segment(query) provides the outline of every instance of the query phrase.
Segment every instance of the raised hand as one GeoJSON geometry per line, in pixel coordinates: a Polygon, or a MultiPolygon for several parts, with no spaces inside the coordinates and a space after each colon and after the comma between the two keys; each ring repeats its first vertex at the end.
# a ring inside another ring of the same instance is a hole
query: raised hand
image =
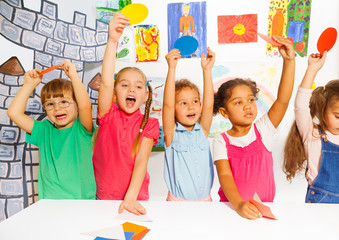
{"type": "Polygon", "coordinates": [[[279,52],[284,59],[286,60],[290,60],[295,59],[295,51],[293,46],[293,42],[290,40],[286,38],[279,36],[273,36],[273,39],[279,43],[283,44],[282,45],[278,47],[279,52]]]}
{"type": "Polygon", "coordinates": [[[210,70],[212,69],[215,62],[215,54],[208,46],[207,50],[207,54],[206,59],[204,53],[202,53],[201,58],[201,66],[203,69],[204,70],[210,70]]]}
{"type": "Polygon", "coordinates": [[[322,54],[318,53],[314,54],[311,54],[308,59],[308,66],[313,68],[318,71],[319,70],[321,69],[325,62],[327,55],[327,51],[326,51],[322,54]]]}
{"type": "Polygon", "coordinates": [[[172,49],[165,57],[167,61],[169,68],[176,68],[176,67],[178,60],[179,59],[181,58],[180,51],[177,49],[172,49]]]}
{"type": "Polygon", "coordinates": [[[43,76],[38,73],[42,72],[42,69],[34,69],[29,71],[24,74],[24,85],[32,85],[33,89],[34,88],[40,84],[43,76]]]}
{"type": "Polygon", "coordinates": [[[76,68],[75,64],[67,60],[66,60],[64,61],[60,64],[60,65],[63,70],[65,73],[71,80],[78,76],[76,69],[76,68]]]}
{"type": "Polygon", "coordinates": [[[113,41],[114,42],[118,42],[118,41],[122,34],[127,24],[129,24],[129,19],[122,14],[118,12],[117,11],[114,15],[114,17],[110,20],[109,27],[109,40],[113,41]]]}

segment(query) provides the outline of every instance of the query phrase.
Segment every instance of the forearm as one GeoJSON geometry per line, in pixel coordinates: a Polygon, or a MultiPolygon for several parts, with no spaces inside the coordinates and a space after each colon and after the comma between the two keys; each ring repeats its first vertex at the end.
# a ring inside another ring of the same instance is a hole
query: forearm
{"type": "Polygon", "coordinates": [[[224,193],[228,200],[236,210],[237,210],[240,204],[244,201],[240,194],[239,193],[233,178],[233,176],[226,175],[222,175],[224,176],[219,177],[219,181],[222,189],[224,193]]]}
{"type": "Polygon", "coordinates": [[[203,88],[203,97],[202,112],[201,119],[200,123],[205,131],[205,132],[207,136],[211,126],[213,115],[214,94],[212,79],[212,75],[211,70],[203,70],[204,87],[203,88]]]}
{"type": "Polygon", "coordinates": [[[92,110],[91,109],[91,102],[88,93],[85,88],[83,84],[77,74],[75,75],[77,76],[72,76],[71,79],[72,85],[74,90],[75,98],[79,111],[83,109],[89,110],[88,109],[92,110]]]}
{"type": "Polygon", "coordinates": [[[312,67],[313,66],[308,66],[307,70],[306,71],[302,81],[300,85],[301,88],[310,89],[312,89],[313,82],[319,70],[312,67]]]}
{"type": "Polygon", "coordinates": [[[126,193],[124,200],[135,201],[136,201],[141,187],[144,180],[147,169],[147,162],[139,161],[140,162],[135,162],[131,179],[130,184],[126,193]]]}
{"type": "Polygon", "coordinates": [[[283,66],[281,79],[278,90],[277,97],[277,101],[278,101],[282,104],[288,104],[292,94],[293,90],[295,75],[295,59],[291,59],[287,60],[284,60],[283,66]]]}
{"type": "Polygon", "coordinates": [[[168,143],[169,145],[172,140],[172,130],[174,129],[175,123],[175,68],[172,68],[168,70],[168,74],[166,80],[164,91],[163,102],[163,112],[162,116],[163,126],[163,130],[166,137],[165,139],[166,143],[166,146],[168,143]]]}
{"type": "Polygon", "coordinates": [[[34,90],[35,88],[35,86],[31,84],[26,85],[25,83],[20,89],[14,98],[10,105],[8,109],[8,115],[15,123],[16,118],[19,117],[24,114],[29,97],[34,90]]]}

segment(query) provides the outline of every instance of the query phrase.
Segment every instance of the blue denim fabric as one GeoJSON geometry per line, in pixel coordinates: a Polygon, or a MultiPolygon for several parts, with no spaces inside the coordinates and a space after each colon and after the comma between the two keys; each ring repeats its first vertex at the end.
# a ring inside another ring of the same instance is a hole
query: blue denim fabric
{"type": "Polygon", "coordinates": [[[329,141],[325,138],[326,139],[322,139],[322,151],[319,170],[318,175],[313,182],[308,188],[306,196],[305,202],[312,203],[339,203],[339,146],[329,141]]]}

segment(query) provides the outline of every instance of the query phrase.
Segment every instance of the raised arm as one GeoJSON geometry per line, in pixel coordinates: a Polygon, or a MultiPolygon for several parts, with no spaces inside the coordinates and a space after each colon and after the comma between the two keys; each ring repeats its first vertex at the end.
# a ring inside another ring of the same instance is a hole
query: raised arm
{"type": "Polygon", "coordinates": [[[171,145],[173,138],[175,126],[175,75],[176,67],[177,63],[180,58],[180,51],[177,49],[173,49],[166,55],[166,59],[168,63],[168,72],[167,76],[164,90],[163,105],[163,114],[162,118],[163,124],[163,129],[165,137],[165,143],[167,147],[171,145]]]}
{"type": "Polygon", "coordinates": [[[223,191],[225,195],[236,211],[239,215],[246,218],[254,220],[262,216],[261,215],[257,208],[252,204],[248,202],[244,201],[244,200],[239,193],[233,177],[233,176],[229,161],[225,159],[221,159],[216,161],[215,162],[216,167],[220,184],[223,191]]]}
{"type": "Polygon", "coordinates": [[[119,208],[119,213],[122,213],[125,208],[128,211],[138,215],[142,214],[146,214],[146,210],[137,200],[138,195],[144,179],[147,169],[148,160],[152,149],[153,143],[153,139],[145,137],[141,141],[140,149],[136,157],[134,166],[130,183],[124,199],[119,208]]]}
{"type": "Polygon", "coordinates": [[[34,120],[30,117],[25,114],[25,110],[29,97],[34,90],[40,83],[42,80],[42,74],[40,77],[39,73],[43,70],[39,69],[35,69],[25,73],[24,78],[24,83],[16,95],[8,108],[7,113],[10,119],[22,129],[27,133],[31,134],[34,124],[34,120]]]}
{"type": "Polygon", "coordinates": [[[278,36],[273,36],[274,40],[282,44],[279,48],[279,52],[283,58],[283,66],[281,78],[278,90],[277,98],[273,104],[268,112],[268,115],[271,121],[275,128],[277,128],[283,118],[288,107],[289,101],[291,97],[293,89],[294,84],[295,72],[295,52],[293,47],[293,43],[289,40],[285,38],[278,36]]]}
{"type": "Polygon", "coordinates": [[[203,102],[200,123],[204,131],[206,137],[209,137],[208,136],[212,122],[213,116],[214,94],[212,78],[212,69],[215,62],[215,53],[208,48],[207,49],[207,54],[206,59],[204,54],[201,55],[201,65],[203,72],[203,79],[204,83],[203,94],[203,102]]]}
{"type": "Polygon", "coordinates": [[[122,14],[117,12],[111,20],[109,24],[109,37],[106,46],[103,60],[102,69],[102,77],[99,90],[98,103],[98,112],[100,117],[104,116],[109,110],[111,106],[113,100],[114,80],[115,69],[116,57],[116,50],[118,41],[123,32],[123,31],[127,24],[129,24],[129,19],[122,14]]]}
{"type": "Polygon", "coordinates": [[[74,90],[75,99],[77,103],[80,122],[83,126],[88,132],[92,132],[93,123],[92,122],[92,113],[91,102],[88,94],[77,73],[76,69],[75,64],[70,62],[71,61],[64,61],[61,63],[61,67],[65,73],[70,79],[74,90]]]}
{"type": "Polygon", "coordinates": [[[319,53],[315,54],[311,54],[308,59],[308,66],[305,73],[304,77],[300,85],[301,88],[310,89],[312,89],[313,82],[318,72],[322,67],[324,64],[327,56],[327,52],[326,51],[322,54],[319,53]]]}

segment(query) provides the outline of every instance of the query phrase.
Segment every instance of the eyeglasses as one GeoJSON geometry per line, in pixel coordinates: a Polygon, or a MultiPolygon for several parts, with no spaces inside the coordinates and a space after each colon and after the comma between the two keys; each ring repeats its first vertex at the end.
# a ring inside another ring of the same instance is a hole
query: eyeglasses
{"type": "Polygon", "coordinates": [[[63,99],[65,100],[57,101],[46,101],[43,106],[45,110],[50,110],[54,109],[57,104],[60,108],[65,108],[69,107],[71,103],[73,103],[76,101],[67,100],[63,99]]]}

